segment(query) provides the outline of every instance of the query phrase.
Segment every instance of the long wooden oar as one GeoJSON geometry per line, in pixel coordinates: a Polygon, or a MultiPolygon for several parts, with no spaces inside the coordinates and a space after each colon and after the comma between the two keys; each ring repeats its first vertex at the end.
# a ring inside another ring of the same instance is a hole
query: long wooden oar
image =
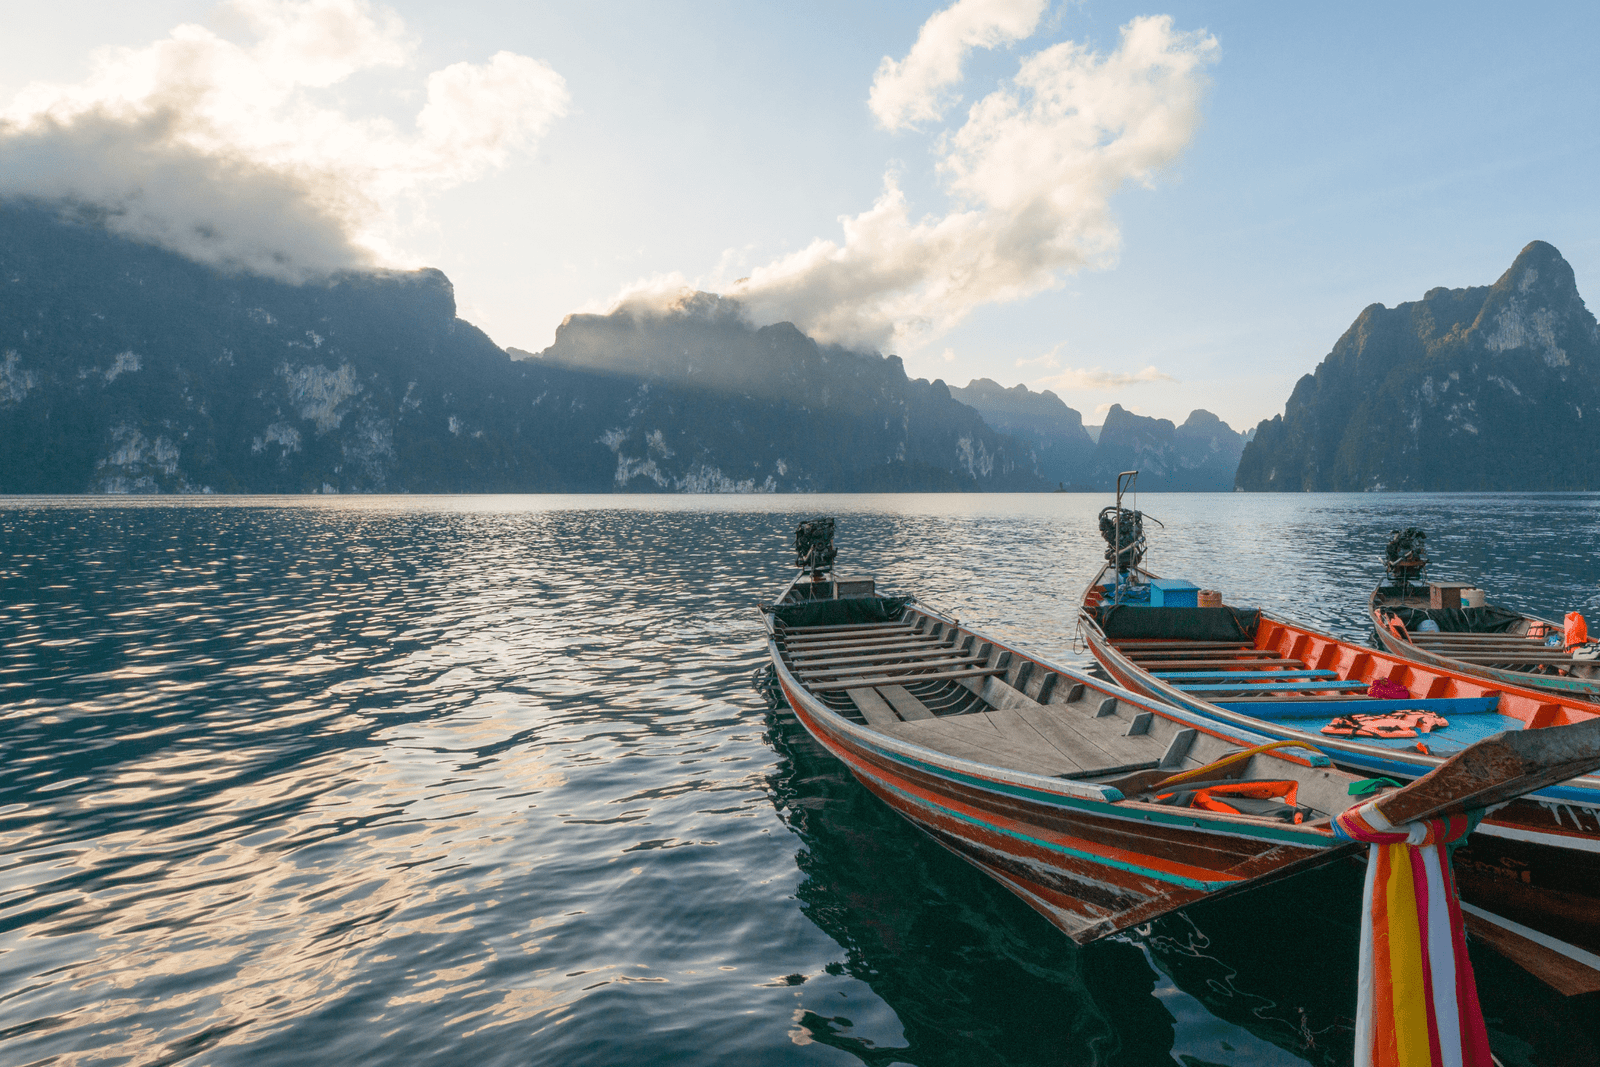
{"type": "Polygon", "coordinates": [[[1399,790],[1379,798],[1374,806],[1393,825],[1435,818],[1501,803],[1600,768],[1600,717],[1575,724],[1495,734],[1459,752],[1424,777],[1399,790]]]}

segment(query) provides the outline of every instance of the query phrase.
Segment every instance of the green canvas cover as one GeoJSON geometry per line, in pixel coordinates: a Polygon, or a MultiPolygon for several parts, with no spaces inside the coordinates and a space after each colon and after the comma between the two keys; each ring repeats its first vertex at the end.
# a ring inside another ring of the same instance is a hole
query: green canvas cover
{"type": "Polygon", "coordinates": [[[777,607],[773,612],[778,625],[786,627],[826,626],[898,621],[907,605],[915,600],[913,596],[896,597],[848,597],[843,599],[810,601],[777,607]]]}
{"type": "Polygon", "coordinates": [[[1214,608],[1186,607],[1153,607],[1120,605],[1102,608],[1099,617],[1101,628],[1109,638],[1158,638],[1206,641],[1242,641],[1253,642],[1261,617],[1260,609],[1244,609],[1227,606],[1214,608]]]}

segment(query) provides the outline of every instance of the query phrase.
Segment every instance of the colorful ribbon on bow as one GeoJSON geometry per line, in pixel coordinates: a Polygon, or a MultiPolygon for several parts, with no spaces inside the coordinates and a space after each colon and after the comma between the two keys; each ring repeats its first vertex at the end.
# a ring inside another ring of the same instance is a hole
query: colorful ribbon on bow
{"type": "Polygon", "coordinates": [[[1473,822],[1466,815],[1393,827],[1370,802],[1338,815],[1333,823],[1336,837],[1371,844],[1364,892],[1360,950],[1355,1059],[1355,1067],[1492,1067],[1489,1045],[1466,947],[1464,927],[1447,846],[1469,833],[1473,822]]]}

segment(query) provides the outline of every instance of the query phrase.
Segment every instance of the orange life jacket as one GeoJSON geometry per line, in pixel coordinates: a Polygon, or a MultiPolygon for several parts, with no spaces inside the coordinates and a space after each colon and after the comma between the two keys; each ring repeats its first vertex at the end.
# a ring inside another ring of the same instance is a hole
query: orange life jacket
{"type": "Polygon", "coordinates": [[[1339,717],[1321,729],[1321,733],[1332,736],[1399,738],[1411,738],[1449,725],[1448,720],[1432,712],[1423,710],[1403,711],[1382,714],[1355,714],[1339,717]]]}
{"type": "Polygon", "coordinates": [[[1157,802],[1191,807],[1228,814],[1268,815],[1297,823],[1303,822],[1306,812],[1299,808],[1297,801],[1298,782],[1291,780],[1250,780],[1198,783],[1192,791],[1183,788],[1156,796],[1157,802]]]}
{"type": "Polygon", "coordinates": [[[1297,804],[1298,782],[1291,780],[1276,781],[1247,781],[1209,786],[1196,791],[1192,806],[1205,808],[1209,810],[1232,811],[1238,810],[1226,805],[1225,799],[1229,797],[1244,797],[1266,800],[1276,799],[1291,805],[1297,804]]]}
{"type": "Polygon", "coordinates": [[[1584,616],[1578,612],[1568,612],[1565,616],[1565,644],[1567,648],[1583,645],[1588,641],[1586,622],[1584,616]]]}

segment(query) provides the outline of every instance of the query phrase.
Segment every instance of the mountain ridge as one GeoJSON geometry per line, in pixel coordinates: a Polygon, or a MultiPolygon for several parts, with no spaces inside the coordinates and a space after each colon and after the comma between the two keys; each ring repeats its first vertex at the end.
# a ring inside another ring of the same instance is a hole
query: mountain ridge
{"type": "Polygon", "coordinates": [[[1198,411],[1181,427],[1112,409],[1098,444],[1056,394],[976,379],[963,388],[908,376],[900,357],[819,344],[788,322],[754,327],[734,300],[700,292],[663,307],[629,304],[604,315],[572,314],[544,352],[504,351],[458,314],[451,281],[439,270],[348,272],[297,285],[213,268],[109,233],[91,219],[65,218],[50,205],[0,202],[0,493],[79,493],[1039,491],[1059,486],[1103,491],[1130,456],[1148,465],[1146,489],[1226,489],[1213,468],[1226,463],[1231,430],[1198,411]]]}
{"type": "Polygon", "coordinates": [[[1141,466],[1141,486],[1147,491],[1231,491],[1244,439],[1209,411],[1195,409],[1181,426],[1166,420],[1136,415],[1113,403],[1095,435],[1083,425],[1081,415],[1048,389],[1035,394],[1022,384],[1007,389],[988,379],[973,379],[966,388],[950,390],[953,396],[976,409],[991,426],[1010,434],[1034,451],[1040,476],[1064,489],[1101,492],[1114,485],[1117,473],[1141,466]]]}
{"type": "Polygon", "coordinates": [[[542,358],[514,360],[456,313],[453,288],[441,272],[355,272],[297,286],[249,275],[223,273],[32,203],[0,202],[0,492],[492,492],[1042,490],[1031,454],[950,397],[945,383],[907,378],[899,359],[821,347],[788,324],[756,330],[727,315],[682,316],[682,322],[645,321],[676,340],[724,341],[723,359],[696,367],[641,335],[636,311],[570,318],[542,358]],[[598,366],[580,356],[603,340],[613,359],[598,366]],[[759,376],[739,370],[744,356],[763,361],[759,376]],[[633,348],[618,342],[631,329],[633,348]]]}
{"type": "Polygon", "coordinates": [[[617,456],[616,482],[623,488],[642,478],[662,489],[678,484],[694,405],[709,396],[726,409],[716,433],[725,440],[725,451],[753,469],[766,471],[773,490],[1044,489],[1028,450],[986,424],[975,411],[955,401],[944,382],[909,378],[899,356],[865,353],[815,342],[789,322],[755,328],[743,320],[734,301],[700,292],[670,310],[623,306],[606,315],[568,315],[551,346],[539,353],[515,352],[527,363],[639,382],[639,392],[620,424],[608,430],[608,445],[617,456]],[[789,474],[809,454],[812,470],[789,474]]]}
{"type": "Polygon", "coordinates": [[[1460,289],[1437,287],[1392,309],[1376,303],[1363,310],[1312,374],[1300,378],[1281,415],[1261,422],[1240,460],[1235,486],[1246,491],[1347,491],[1370,490],[1450,491],[1600,489],[1600,329],[1578,292],[1572,268],[1551,244],[1534,240],[1494,284],[1460,289]]]}

